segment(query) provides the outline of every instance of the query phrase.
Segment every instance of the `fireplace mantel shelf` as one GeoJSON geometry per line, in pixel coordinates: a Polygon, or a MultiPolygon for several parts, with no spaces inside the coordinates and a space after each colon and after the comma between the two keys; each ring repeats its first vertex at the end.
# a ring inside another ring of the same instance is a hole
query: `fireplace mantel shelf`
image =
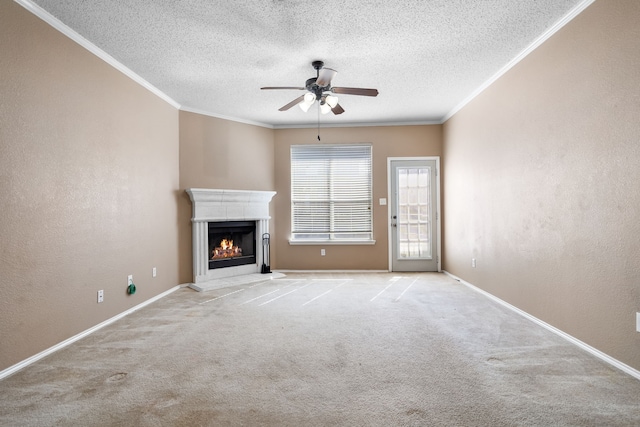
{"type": "Polygon", "coordinates": [[[276,192],[270,191],[257,191],[213,189],[190,188],[186,190],[190,197],[193,204],[193,214],[192,221],[218,221],[251,220],[270,219],[269,212],[269,204],[276,192]]]}

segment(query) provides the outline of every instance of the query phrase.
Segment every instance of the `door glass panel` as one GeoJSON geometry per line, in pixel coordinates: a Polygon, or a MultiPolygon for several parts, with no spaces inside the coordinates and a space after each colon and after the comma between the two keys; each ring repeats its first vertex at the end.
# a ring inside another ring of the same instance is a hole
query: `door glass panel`
{"type": "Polygon", "coordinates": [[[431,200],[430,181],[431,167],[398,167],[398,210],[399,214],[397,223],[398,239],[398,258],[403,259],[432,258],[431,247],[431,229],[429,216],[431,200]]]}
{"type": "Polygon", "coordinates": [[[400,220],[399,222],[404,224],[408,223],[408,208],[405,204],[405,206],[400,206],[399,209],[399,216],[400,220]]]}

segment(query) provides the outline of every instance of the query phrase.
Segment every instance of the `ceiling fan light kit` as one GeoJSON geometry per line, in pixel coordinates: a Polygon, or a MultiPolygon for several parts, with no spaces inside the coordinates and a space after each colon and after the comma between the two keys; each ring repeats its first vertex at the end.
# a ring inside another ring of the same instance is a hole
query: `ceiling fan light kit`
{"type": "Polygon", "coordinates": [[[307,112],[316,99],[315,95],[309,92],[304,95],[304,97],[303,101],[298,104],[301,109],[305,112],[307,112]]]}
{"type": "Polygon", "coordinates": [[[378,95],[378,89],[361,88],[331,87],[332,80],[338,72],[330,68],[324,67],[324,61],[313,61],[311,65],[316,70],[317,76],[307,80],[304,87],[262,87],[261,90],[306,90],[307,93],[297,98],[280,108],[279,111],[286,111],[295,105],[299,105],[304,112],[307,112],[313,104],[317,101],[319,105],[320,112],[325,115],[330,111],[337,115],[342,114],[345,110],[338,104],[338,97],[331,94],[342,94],[374,97],[378,95]]]}

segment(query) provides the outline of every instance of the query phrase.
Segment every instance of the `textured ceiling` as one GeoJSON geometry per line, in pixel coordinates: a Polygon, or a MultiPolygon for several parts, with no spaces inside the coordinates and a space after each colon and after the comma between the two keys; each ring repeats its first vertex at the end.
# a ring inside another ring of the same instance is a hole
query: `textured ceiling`
{"type": "Polygon", "coordinates": [[[307,113],[296,107],[281,113],[279,108],[303,93],[295,90],[261,91],[261,86],[303,86],[306,79],[316,76],[310,62],[317,59],[339,72],[332,82],[335,86],[377,88],[381,94],[374,98],[340,94],[340,103],[346,112],[339,116],[329,114],[320,118],[321,124],[414,123],[440,122],[542,35],[573,11],[585,6],[585,0],[370,0],[364,1],[326,0],[318,3],[300,0],[254,0],[250,1],[206,0],[23,0],[22,4],[33,2],[161,91],[185,109],[275,127],[314,125],[319,117],[315,106],[307,113]]]}

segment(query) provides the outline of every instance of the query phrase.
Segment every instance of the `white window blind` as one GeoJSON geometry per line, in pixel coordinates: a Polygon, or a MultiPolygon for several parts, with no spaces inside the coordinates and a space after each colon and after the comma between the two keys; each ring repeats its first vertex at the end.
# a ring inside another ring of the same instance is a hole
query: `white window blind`
{"type": "Polygon", "coordinates": [[[372,240],[372,150],[370,144],[355,144],[353,145],[293,145],[291,149],[292,223],[292,241],[334,240],[372,240]]]}

